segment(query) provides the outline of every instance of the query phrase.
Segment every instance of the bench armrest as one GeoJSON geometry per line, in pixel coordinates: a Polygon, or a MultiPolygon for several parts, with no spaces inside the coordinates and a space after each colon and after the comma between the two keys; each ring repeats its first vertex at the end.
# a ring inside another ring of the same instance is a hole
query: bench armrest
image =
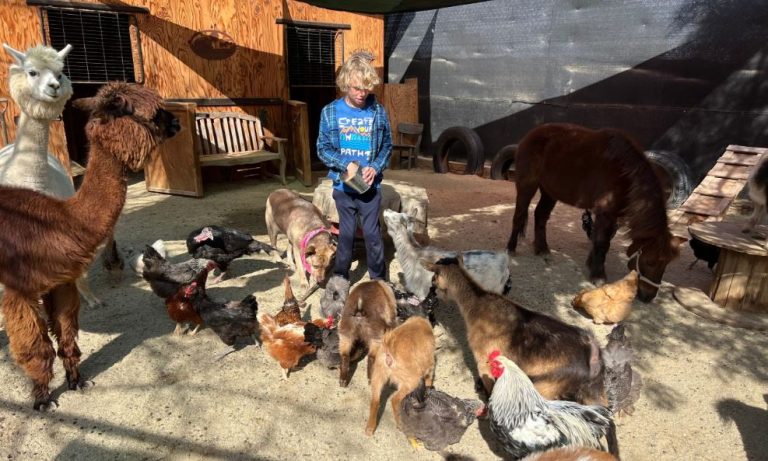
{"type": "Polygon", "coordinates": [[[262,139],[266,140],[270,140],[275,141],[279,143],[286,142],[289,140],[286,138],[271,136],[262,136],[262,139]]]}

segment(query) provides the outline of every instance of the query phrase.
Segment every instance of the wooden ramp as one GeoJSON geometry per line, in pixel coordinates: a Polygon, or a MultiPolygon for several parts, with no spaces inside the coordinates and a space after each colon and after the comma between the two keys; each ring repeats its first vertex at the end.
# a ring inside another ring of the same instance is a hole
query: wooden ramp
{"type": "Polygon", "coordinates": [[[730,205],[745,186],[752,170],[764,154],[768,153],[768,148],[763,148],[734,145],[729,145],[713,167],[684,203],[676,209],[669,212],[669,221],[672,234],[686,239],[690,238],[687,228],[689,224],[705,221],[719,221],[723,219],[730,205]]]}

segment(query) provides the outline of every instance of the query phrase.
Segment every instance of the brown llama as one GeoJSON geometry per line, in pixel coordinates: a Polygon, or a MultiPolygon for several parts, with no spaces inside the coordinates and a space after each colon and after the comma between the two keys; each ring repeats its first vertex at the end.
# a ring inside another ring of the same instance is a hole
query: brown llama
{"type": "Polygon", "coordinates": [[[144,87],[123,83],[111,83],[102,87],[96,96],[75,101],[74,106],[92,113],[85,129],[90,146],[90,159],[82,185],[75,195],[67,200],[61,200],[26,189],[0,186],[0,228],[4,229],[0,239],[0,281],[5,287],[2,305],[12,355],[33,382],[34,409],[47,410],[59,405],[50,395],[49,384],[53,376],[54,347],[48,334],[49,324],[58,342],[58,356],[62,359],[69,389],[73,390],[87,387],[90,383],[81,376],[78,368],[81,353],[77,345],[79,301],[76,281],[88,268],[100,243],[110,236],[125,202],[127,185],[126,168],[136,171],[140,169],[155,146],[179,130],[178,120],[162,107],[162,100],[156,92],[144,87]],[[37,303],[43,298],[42,309],[37,303]]]}
{"type": "Polygon", "coordinates": [[[464,269],[460,259],[443,259],[436,264],[422,262],[427,269],[435,273],[434,282],[440,296],[449,299],[457,304],[466,324],[468,343],[476,362],[478,374],[489,397],[494,384],[487,358],[492,351],[497,350],[515,362],[530,377],[539,393],[549,400],[574,400],[584,404],[606,403],[603,384],[603,370],[599,347],[594,337],[586,331],[553,318],[524,308],[504,296],[486,291],[468,276],[464,269]]]}

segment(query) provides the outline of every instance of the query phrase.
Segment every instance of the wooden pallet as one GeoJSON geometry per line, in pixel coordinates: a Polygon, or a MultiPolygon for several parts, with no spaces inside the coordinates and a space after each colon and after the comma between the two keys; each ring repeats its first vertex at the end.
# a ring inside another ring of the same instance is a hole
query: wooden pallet
{"type": "Polygon", "coordinates": [[[745,186],[753,168],[768,151],[768,148],[729,145],[707,175],[680,207],[669,212],[670,229],[674,235],[685,238],[689,238],[688,225],[697,222],[722,220],[732,202],[741,192],[745,186]]]}

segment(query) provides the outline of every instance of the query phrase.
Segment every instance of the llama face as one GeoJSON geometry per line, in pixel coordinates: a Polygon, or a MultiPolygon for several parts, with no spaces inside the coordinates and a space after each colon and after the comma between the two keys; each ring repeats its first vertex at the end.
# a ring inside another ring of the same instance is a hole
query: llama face
{"type": "Polygon", "coordinates": [[[20,52],[4,44],[7,51],[13,56],[15,63],[10,66],[10,83],[11,95],[24,111],[34,118],[51,119],[56,118],[63,110],[64,106],[73,93],[71,82],[62,72],[65,58],[71,48],[69,45],[59,52],[49,47],[40,46],[32,48],[25,53],[20,52]]]}

